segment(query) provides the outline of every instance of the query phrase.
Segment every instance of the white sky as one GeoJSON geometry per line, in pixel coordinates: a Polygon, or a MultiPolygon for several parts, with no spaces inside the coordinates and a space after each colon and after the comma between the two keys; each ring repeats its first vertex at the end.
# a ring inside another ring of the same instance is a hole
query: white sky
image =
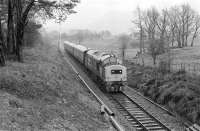
{"type": "MultiPolygon", "coordinates": [[[[115,34],[127,32],[129,32],[133,25],[131,22],[132,18],[134,17],[133,13],[137,6],[141,7],[143,9],[153,6],[157,7],[158,9],[167,8],[174,5],[178,5],[184,3],[189,3],[192,7],[193,8],[200,13],[200,0],[81,0],[81,4],[80,2],[75,9],[78,13],[70,15],[68,19],[61,25],[61,30],[62,32],[66,32],[70,30],[71,29],[87,29],[99,31],[104,30],[108,30],[115,34]]],[[[51,21],[50,21],[44,26],[48,30],[57,30],[59,29],[59,25],[51,21]]]]}

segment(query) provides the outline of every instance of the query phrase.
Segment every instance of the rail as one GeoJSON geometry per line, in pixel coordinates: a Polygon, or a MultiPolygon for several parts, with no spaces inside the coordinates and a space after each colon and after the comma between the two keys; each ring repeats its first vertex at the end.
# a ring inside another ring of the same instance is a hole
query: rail
{"type": "MultiPolygon", "coordinates": [[[[131,89],[128,85],[127,88],[128,88],[132,91],[140,96],[154,105],[159,108],[163,110],[169,114],[169,115],[174,116],[175,116],[175,114],[171,112],[162,106],[156,103],[150,99],[144,96],[139,92],[134,90],[135,89],[131,89]]],[[[125,93],[124,91],[123,93],[125,93]]]]}

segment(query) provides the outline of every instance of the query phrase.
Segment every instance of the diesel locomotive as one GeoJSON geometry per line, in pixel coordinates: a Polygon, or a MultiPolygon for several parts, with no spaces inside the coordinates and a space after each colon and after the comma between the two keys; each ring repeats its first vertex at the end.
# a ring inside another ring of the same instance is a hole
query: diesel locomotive
{"type": "Polygon", "coordinates": [[[115,55],[101,51],[88,48],[82,45],[79,45],[66,41],[64,43],[64,49],[71,55],[86,67],[98,80],[102,84],[104,89],[108,92],[118,92],[123,91],[125,86],[127,83],[127,71],[126,67],[122,65],[120,61],[115,55]]]}

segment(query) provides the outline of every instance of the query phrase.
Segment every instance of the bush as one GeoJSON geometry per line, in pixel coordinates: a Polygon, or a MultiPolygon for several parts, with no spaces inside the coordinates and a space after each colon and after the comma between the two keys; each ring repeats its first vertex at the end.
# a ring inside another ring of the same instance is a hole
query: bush
{"type": "Polygon", "coordinates": [[[170,68],[169,63],[164,61],[160,61],[158,69],[158,71],[164,75],[165,74],[170,72],[170,68]]]}

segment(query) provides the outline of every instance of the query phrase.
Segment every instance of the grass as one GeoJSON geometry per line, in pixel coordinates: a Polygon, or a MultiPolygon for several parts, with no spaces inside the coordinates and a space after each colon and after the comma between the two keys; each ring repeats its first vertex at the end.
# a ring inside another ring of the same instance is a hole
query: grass
{"type": "Polygon", "coordinates": [[[100,115],[99,110],[99,106],[90,94],[84,90],[80,84],[76,79],[76,76],[67,63],[62,60],[55,46],[46,44],[31,48],[26,48],[24,51],[24,63],[8,62],[6,67],[0,68],[0,129],[5,130],[74,130],[105,130],[109,129],[109,125],[107,121],[100,115]]]}

